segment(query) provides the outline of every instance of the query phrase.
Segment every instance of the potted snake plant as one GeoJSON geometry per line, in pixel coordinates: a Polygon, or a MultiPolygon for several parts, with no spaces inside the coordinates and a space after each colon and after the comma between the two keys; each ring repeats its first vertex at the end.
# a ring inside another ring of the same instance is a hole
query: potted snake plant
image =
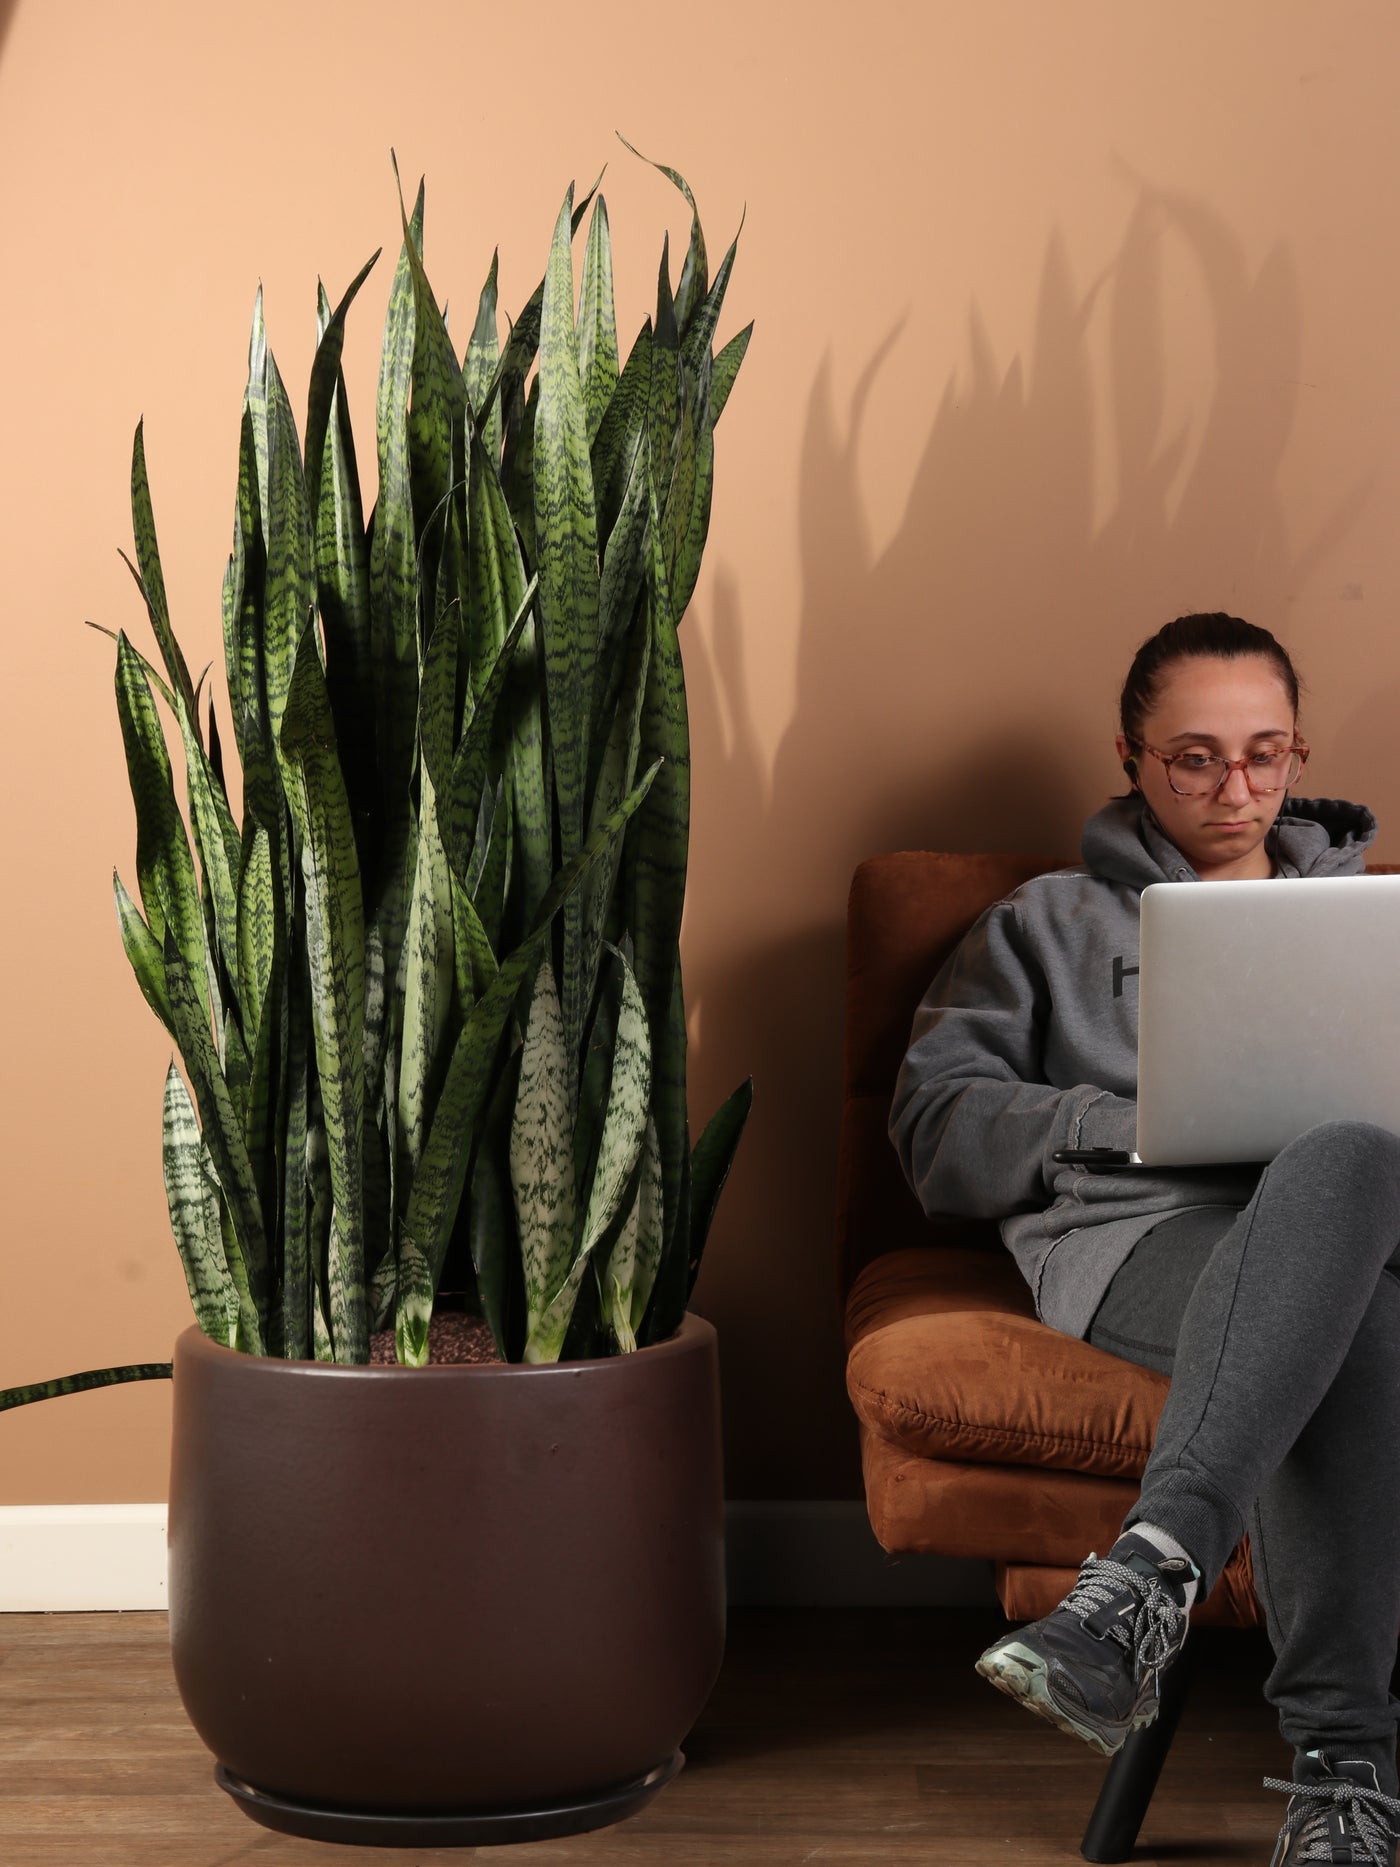
{"type": "Polygon", "coordinates": [[[484,1843],[572,1832],[627,1814],[667,1780],[717,1671],[723,1640],[722,1510],[715,1333],[685,1307],[752,1094],[743,1083],[690,1146],[679,942],[689,818],[689,741],[678,627],[696,583],[710,515],[715,433],[753,328],[713,347],[736,247],[710,280],[701,222],[684,178],[666,168],[693,215],[675,291],[663,247],[656,311],[620,361],[604,196],[563,200],[542,281],[499,346],[495,257],[460,360],[424,267],[421,186],[390,289],[375,414],[378,497],[367,512],[341,359],[347,318],[373,258],[333,308],[322,289],[303,441],[256,306],[221,616],[232,747],[188,668],[168,614],[140,426],[132,453],[133,571],[159,652],[158,666],[118,633],[115,696],[137,824],[136,896],[114,877],[120,935],[142,993],[175,1044],[163,1099],[163,1179],[195,1317],[169,1363],[106,1369],[0,1394],[0,1407],[174,1370],[169,1534],[171,1634],[177,1684],[223,1785],[257,1821],[306,1836],[386,1844],[484,1843]],[[184,747],[189,835],[179,808],[157,698],[184,747]],[[465,1318],[490,1350],[468,1364],[443,1358],[465,1318]],[[592,206],[576,292],[573,241],[592,206]],[[239,814],[225,772],[230,749],[241,773],[239,814]]]}

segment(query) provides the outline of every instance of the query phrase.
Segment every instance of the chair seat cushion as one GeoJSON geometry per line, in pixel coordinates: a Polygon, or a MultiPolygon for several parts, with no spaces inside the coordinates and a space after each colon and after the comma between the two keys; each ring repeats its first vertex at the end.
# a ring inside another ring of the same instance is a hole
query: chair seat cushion
{"type": "Polygon", "coordinates": [[[863,1427],[911,1455],[964,1462],[1046,1467],[1112,1478],[1141,1478],[1169,1383],[1167,1378],[1046,1327],[1034,1317],[1030,1295],[1009,1255],[940,1245],[889,1253],[868,1264],[852,1288],[846,1309],[848,1392],[863,1427]]]}

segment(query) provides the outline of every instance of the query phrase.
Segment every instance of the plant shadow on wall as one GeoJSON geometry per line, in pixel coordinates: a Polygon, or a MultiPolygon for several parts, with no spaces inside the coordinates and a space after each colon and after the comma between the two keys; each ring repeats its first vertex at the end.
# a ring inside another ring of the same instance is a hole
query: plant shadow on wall
{"type": "MultiPolygon", "coordinates": [[[[876,551],[865,527],[858,460],[871,392],[902,368],[910,405],[941,371],[893,331],[875,350],[840,417],[826,360],[809,397],[800,479],[802,606],[795,713],[778,749],[765,811],[764,760],[743,687],[740,604],[734,582],[717,566],[706,631],[691,629],[687,665],[705,822],[691,856],[698,902],[745,902],[758,926],[791,923],[783,936],[687,977],[698,1026],[690,1063],[698,1104],[708,1105],[746,1059],[764,1093],[723,1236],[716,1239],[698,1292],[706,1312],[723,1318],[726,1405],[731,1421],[769,1420],[793,1497],[859,1491],[855,1460],[834,1473],[830,1448],[855,1439],[844,1397],[830,1258],[842,1047],[844,912],[851,871],[865,855],[901,848],[1017,850],[1075,861],[1082,818],[1104,798],[1111,689],[1141,638],[1182,608],[1248,605],[1247,613],[1274,618],[1347,533],[1367,500],[1368,482],[1352,487],[1313,539],[1289,538],[1277,481],[1301,396],[1299,283],[1287,248],[1278,245],[1252,270],[1236,237],[1203,202],[1141,188],[1117,254],[1087,289],[1077,285],[1058,234],[1046,248],[1031,352],[1002,369],[974,304],[968,366],[951,370],[891,542],[876,551]],[[1213,388],[1179,428],[1168,417],[1168,392],[1182,345],[1163,274],[1182,257],[1199,280],[1213,351],[1213,388]],[[1114,492],[1095,518],[1094,402],[1102,399],[1113,440],[1114,492]],[[786,1316],[782,1391],[769,1391],[771,1317],[786,1316]]],[[[730,1490],[744,1496],[753,1435],[730,1447],[730,1490]]]]}

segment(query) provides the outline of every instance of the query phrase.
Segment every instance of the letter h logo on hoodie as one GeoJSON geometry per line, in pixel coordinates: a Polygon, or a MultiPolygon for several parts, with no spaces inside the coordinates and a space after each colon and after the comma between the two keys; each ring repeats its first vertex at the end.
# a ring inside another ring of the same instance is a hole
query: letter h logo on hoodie
{"type": "Polygon", "coordinates": [[[1127,977],[1138,975],[1140,969],[1137,965],[1125,966],[1123,956],[1115,956],[1112,963],[1113,975],[1113,996],[1115,1000],[1123,997],[1124,981],[1127,977]]]}

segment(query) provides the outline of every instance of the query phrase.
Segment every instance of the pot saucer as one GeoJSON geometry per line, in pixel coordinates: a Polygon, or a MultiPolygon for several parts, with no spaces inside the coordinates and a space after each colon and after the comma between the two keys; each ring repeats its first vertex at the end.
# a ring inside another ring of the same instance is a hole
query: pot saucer
{"type": "Polygon", "coordinates": [[[637,1812],[677,1775],[685,1759],[679,1750],[643,1778],[597,1795],[529,1809],[502,1811],[439,1812],[427,1814],[346,1810],[298,1801],[259,1790],[216,1763],[214,1778],[249,1817],[271,1830],[325,1842],[386,1847],[475,1847],[562,1838],[615,1823],[637,1812]]]}

